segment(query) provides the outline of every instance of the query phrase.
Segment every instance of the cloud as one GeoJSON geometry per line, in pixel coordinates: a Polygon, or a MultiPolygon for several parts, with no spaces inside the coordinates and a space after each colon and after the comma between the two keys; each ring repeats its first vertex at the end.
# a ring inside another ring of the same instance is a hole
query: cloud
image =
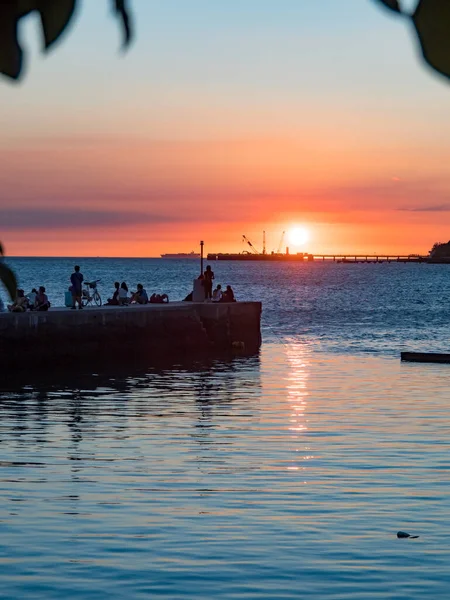
{"type": "Polygon", "coordinates": [[[410,212],[450,212],[450,204],[441,204],[439,205],[426,205],[414,207],[402,207],[395,209],[399,211],[410,212]]]}
{"type": "Polygon", "coordinates": [[[46,208],[35,209],[31,208],[13,208],[11,209],[0,209],[0,226],[2,230],[47,230],[55,228],[60,229],[92,228],[101,227],[109,227],[113,228],[142,223],[162,223],[170,221],[181,221],[176,215],[169,215],[161,213],[128,212],[91,210],[46,208]]]}
{"type": "Polygon", "coordinates": [[[67,230],[105,228],[119,229],[132,225],[161,225],[199,223],[219,223],[238,222],[243,213],[230,211],[226,205],[217,207],[216,210],[206,213],[199,207],[194,206],[190,207],[173,206],[166,202],[166,208],[151,209],[147,211],[117,210],[113,207],[109,210],[95,210],[69,207],[64,209],[50,207],[32,208],[28,207],[12,208],[0,208],[0,227],[1,231],[42,230],[60,229],[67,230]]]}

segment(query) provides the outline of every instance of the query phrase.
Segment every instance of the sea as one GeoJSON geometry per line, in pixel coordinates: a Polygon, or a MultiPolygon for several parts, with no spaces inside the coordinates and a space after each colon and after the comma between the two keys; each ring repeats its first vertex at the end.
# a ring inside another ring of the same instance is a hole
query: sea
{"type": "MultiPolygon", "coordinates": [[[[450,266],[422,264],[255,263],[211,262],[218,283],[232,286],[238,300],[259,300],[263,303],[261,352],[254,357],[152,366],[126,364],[99,372],[84,371],[32,373],[25,363],[19,378],[0,373],[0,599],[226,599],[405,600],[450,598],[450,365],[401,363],[401,350],[450,352],[450,266]],[[420,537],[397,539],[398,530],[420,537]]],[[[171,301],[185,298],[200,270],[196,260],[84,258],[12,258],[8,259],[25,291],[44,284],[53,306],[62,306],[74,263],[79,263],[86,280],[100,279],[99,290],[104,300],[112,295],[114,281],[126,281],[131,290],[140,282],[150,292],[167,293],[171,301]]]]}

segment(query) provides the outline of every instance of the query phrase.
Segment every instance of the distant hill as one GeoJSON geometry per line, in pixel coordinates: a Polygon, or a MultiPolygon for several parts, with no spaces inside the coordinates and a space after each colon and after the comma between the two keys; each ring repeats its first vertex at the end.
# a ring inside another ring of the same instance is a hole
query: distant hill
{"type": "Polygon", "coordinates": [[[435,259],[450,259],[450,241],[446,243],[435,243],[430,251],[430,258],[435,259]]]}

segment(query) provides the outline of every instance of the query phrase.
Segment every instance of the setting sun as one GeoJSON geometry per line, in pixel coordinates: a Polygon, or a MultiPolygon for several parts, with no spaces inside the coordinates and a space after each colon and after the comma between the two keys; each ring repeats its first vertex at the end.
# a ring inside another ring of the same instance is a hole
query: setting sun
{"type": "Polygon", "coordinates": [[[295,227],[288,231],[288,237],[289,243],[295,246],[301,246],[305,244],[309,241],[310,237],[309,233],[307,229],[303,227],[295,227]]]}

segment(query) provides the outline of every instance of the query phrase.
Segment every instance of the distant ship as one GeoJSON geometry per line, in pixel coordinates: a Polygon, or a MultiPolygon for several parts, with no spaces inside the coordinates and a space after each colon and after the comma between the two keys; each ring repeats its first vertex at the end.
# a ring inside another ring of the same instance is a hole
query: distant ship
{"type": "Polygon", "coordinates": [[[200,254],[193,251],[189,252],[191,253],[171,253],[161,254],[161,258],[170,259],[196,259],[200,258],[200,254]]]}

